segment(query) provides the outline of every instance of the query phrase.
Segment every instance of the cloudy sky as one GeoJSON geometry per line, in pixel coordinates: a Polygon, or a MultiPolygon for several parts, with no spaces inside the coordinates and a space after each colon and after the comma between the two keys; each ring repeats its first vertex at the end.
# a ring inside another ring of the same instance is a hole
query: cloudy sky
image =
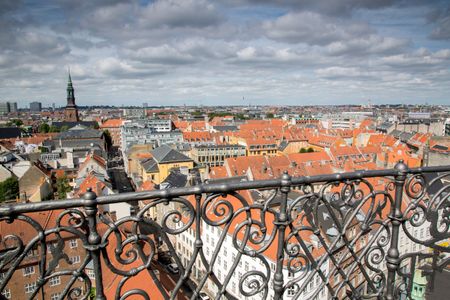
{"type": "Polygon", "coordinates": [[[67,69],[71,70],[78,105],[105,104],[124,105],[148,103],[152,105],[184,105],[259,104],[294,105],[363,103],[369,99],[374,103],[423,103],[450,104],[450,2],[426,0],[218,0],[182,0],[138,1],[101,0],[91,1],[59,0],[50,1],[0,0],[0,101],[17,101],[22,108],[37,99],[45,104],[65,105],[67,69]]]}

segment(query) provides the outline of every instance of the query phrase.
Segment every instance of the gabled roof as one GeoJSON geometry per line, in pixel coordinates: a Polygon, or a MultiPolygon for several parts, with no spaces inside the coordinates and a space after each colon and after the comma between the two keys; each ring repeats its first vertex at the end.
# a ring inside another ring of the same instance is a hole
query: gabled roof
{"type": "Polygon", "coordinates": [[[187,183],[187,175],[181,173],[179,169],[175,169],[170,172],[169,176],[165,179],[161,185],[165,185],[167,187],[165,188],[174,187],[185,187],[187,183]]]}
{"type": "Polygon", "coordinates": [[[191,161],[192,161],[192,159],[183,154],[178,151],[173,149],[169,146],[165,144],[157,148],[152,151],[153,157],[158,163],[180,162],[191,161]]]}
{"type": "Polygon", "coordinates": [[[159,170],[157,162],[152,158],[148,158],[141,161],[141,165],[147,173],[152,173],[159,172],[159,170]]]}
{"type": "Polygon", "coordinates": [[[100,166],[105,169],[106,169],[106,163],[105,158],[104,160],[101,156],[94,154],[89,154],[80,166],[79,169],[80,170],[84,168],[91,160],[94,161],[100,166]]]}
{"type": "Polygon", "coordinates": [[[82,196],[87,190],[89,188],[98,195],[101,195],[103,190],[107,187],[107,188],[111,189],[111,187],[110,183],[105,180],[104,176],[95,172],[90,172],[88,175],[79,186],[77,193],[78,196],[82,196]]]}
{"type": "MultiPolygon", "coordinates": [[[[70,130],[63,132],[62,132],[55,137],[55,139],[78,139],[97,138],[101,138],[103,134],[103,132],[98,130],[90,129],[73,129],[75,130],[70,130]]],[[[76,128],[81,128],[79,127],[78,127],[76,128]]]]}
{"type": "Polygon", "coordinates": [[[101,128],[118,128],[123,124],[123,120],[119,118],[120,119],[109,119],[103,123],[100,127],[101,128]]]}

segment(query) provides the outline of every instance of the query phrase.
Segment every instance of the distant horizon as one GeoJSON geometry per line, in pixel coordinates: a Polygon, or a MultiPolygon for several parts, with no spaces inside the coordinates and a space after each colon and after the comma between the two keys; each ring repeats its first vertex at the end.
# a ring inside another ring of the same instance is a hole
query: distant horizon
{"type": "MultiPolygon", "coordinates": [[[[81,109],[93,107],[109,107],[123,109],[131,108],[134,109],[146,109],[169,108],[191,108],[214,107],[225,107],[223,108],[232,107],[267,107],[265,108],[274,107],[274,108],[281,107],[315,107],[330,106],[343,107],[347,106],[360,107],[366,106],[368,104],[357,104],[345,103],[343,104],[328,104],[306,105],[293,105],[295,104],[287,105],[276,105],[270,104],[241,105],[200,105],[149,105],[145,107],[137,105],[110,105],[106,104],[84,105],[76,105],[81,109]]],[[[416,104],[394,103],[373,103],[370,105],[374,107],[385,106],[395,106],[418,107],[432,107],[437,106],[450,107],[450,103],[448,104],[424,104],[416,104]]],[[[42,101],[31,101],[34,102],[41,102],[43,109],[52,108],[52,104],[50,105],[44,105],[42,101]]],[[[25,106],[19,106],[19,102],[18,104],[18,109],[25,110],[29,109],[29,105],[25,106]]],[[[55,106],[56,109],[61,110],[66,106],[55,106]]],[[[18,101],[0,101],[1,102],[16,102],[18,101]]]]}

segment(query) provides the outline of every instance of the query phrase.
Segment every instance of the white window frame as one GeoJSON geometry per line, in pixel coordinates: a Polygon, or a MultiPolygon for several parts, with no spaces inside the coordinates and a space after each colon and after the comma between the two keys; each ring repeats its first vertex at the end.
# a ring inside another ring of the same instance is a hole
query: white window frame
{"type": "Polygon", "coordinates": [[[52,295],[51,293],[51,297],[50,300],[58,300],[60,296],[60,293],[53,293],[52,295]]]}
{"type": "Polygon", "coordinates": [[[56,286],[61,284],[61,278],[60,276],[57,276],[50,278],[49,283],[50,286],[56,286]]]}
{"type": "Polygon", "coordinates": [[[28,266],[22,269],[23,272],[23,276],[28,276],[35,273],[35,269],[34,266],[28,266]]]}
{"type": "Polygon", "coordinates": [[[71,264],[75,264],[80,263],[81,259],[80,260],[80,256],[71,256],[69,260],[70,260],[71,264]]]}
{"type": "Polygon", "coordinates": [[[93,269],[87,269],[87,272],[86,272],[89,278],[91,279],[95,279],[95,273],[93,269]]]}
{"type": "Polygon", "coordinates": [[[77,247],[78,246],[78,242],[77,239],[71,239],[70,242],[70,248],[72,248],[72,249],[77,247]]]}
{"type": "Polygon", "coordinates": [[[7,299],[11,299],[11,291],[10,289],[5,287],[1,294],[7,299]]]}
{"type": "Polygon", "coordinates": [[[24,287],[25,291],[25,294],[29,294],[33,292],[36,288],[37,285],[36,282],[32,282],[34,283],[26,283],[24,287]]]}

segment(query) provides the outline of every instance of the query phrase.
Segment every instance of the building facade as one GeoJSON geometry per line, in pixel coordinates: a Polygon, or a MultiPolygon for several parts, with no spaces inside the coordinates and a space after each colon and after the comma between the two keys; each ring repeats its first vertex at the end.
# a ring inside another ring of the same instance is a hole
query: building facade
{"type": "Polygon", "coordinates": [[[152,120],[138,120],[126,122],[121,127],[121,150],[124,152],[133,145],[140,144],[152,144],[155,148],[164,144],[183,142],[183,136],[181,132],[173,129],[172,121],[170,120],[150,119],[152,120]]]}
{"type": "Polygon", "coordinates": [[[40,102],[38,102],[34,101],[36,102],[31,102],[30,105],[30,111],[35,112],[40,112],[42,109],[42,103],[40,102]]]}
{"type": "Polygon", "coordinates": [[[245,146],[234,144],[235,145],[224,144],[220,145],[214,144],[210,144],[206,145],[199,145],[195,146],[191,149],[190,156],[197,163],[202,166],[214,167],[217,166],[222,166],[227,158],[237,157],[246,155],[246,150],[245,146]]]}

